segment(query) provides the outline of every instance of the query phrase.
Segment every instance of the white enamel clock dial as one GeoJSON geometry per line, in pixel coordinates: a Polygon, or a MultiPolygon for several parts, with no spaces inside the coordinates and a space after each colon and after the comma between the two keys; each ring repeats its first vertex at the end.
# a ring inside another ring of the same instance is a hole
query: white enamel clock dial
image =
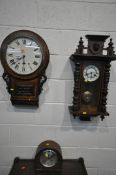
{"type": "Polygon", "coordinates": [[[52,167],[57,163],[58,159],[57,155],[55,151],[48,149],[50,150],[46,150],[42,152],[40,159],[41,164],[46,167],[52,167]]]}
{"type": "Polygon", "coordinates": [[[95,81],[99,78],[100,74],[99,69],[94,65],[88,65],[88,66],[84,68],[83,75],[85,81],[87,81],[91,82],[95,81]]]}
{"type": "Polygon", "coordinates": [[[6,61],[10,68],[12,70],[16,73],[22,75],[27,75],[32,73],[36,71],[39,67],[41,63],[42,59],[42,52],[40,46],[33,40],[29,38],[19,38],[14,40],[8,45],[6,53],[6,61]]]}

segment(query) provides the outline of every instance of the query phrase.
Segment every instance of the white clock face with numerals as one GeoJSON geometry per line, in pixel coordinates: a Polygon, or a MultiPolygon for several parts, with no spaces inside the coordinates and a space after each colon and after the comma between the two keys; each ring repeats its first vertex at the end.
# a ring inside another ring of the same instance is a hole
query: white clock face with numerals
{"type": "Polygon", "coordinates": [[[92,65],[88,65],[88,66],[84,68],[83,75],[85,81],[87,81],[91,82],[95,81],[99,78],[100,74],[99,70],[96,66],[92,65]]]}
{"type": "Polygon", "coordinates": [[[16,73],[22,75],[27,75],[32,73],[36,71],[39,67],[42,61],[42,52],[40,46],[33,40],[29,38],[18,38],[14,40],[8,45],[6,53],[6,61],[10,68],[12,70],[16,73]]]}

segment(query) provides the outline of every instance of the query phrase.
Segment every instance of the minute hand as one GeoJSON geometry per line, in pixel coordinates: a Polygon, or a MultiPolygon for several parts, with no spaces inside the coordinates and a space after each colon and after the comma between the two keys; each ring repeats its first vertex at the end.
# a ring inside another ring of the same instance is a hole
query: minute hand
{"type": "Polygon", "coordinates": [[[23,60],[23,56],[21,57],[16,57],[16,59],[15,63],[19,62],[22,58],[23,60]]]}
{"type": "Polygon", "coordinates": [[[23,60],[23,64],[22,62],[23,65],[27,63],[25,63],[25,58],[24,60],[25,56],[24,54],[22,58],[23,60]]]}
{"type": "Polygon", "coordinates": [[[25,72],[25,67],[24,67],[26,63],[25,62],[25,58],[24,60],[25,56],[24,54],[22,58],[23,58],[23,62],[22,65],[23,63],[22,72],[25,72]]]}

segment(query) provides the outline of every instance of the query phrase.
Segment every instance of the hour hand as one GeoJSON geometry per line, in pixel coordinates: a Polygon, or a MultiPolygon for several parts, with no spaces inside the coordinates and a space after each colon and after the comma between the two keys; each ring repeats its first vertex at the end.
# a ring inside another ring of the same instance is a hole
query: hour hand
{"type": "Polygon", "coordinates": [[[16,57],[17,61],[18,61],[24,58],[22,57],[24,56],[18,56],[16,57]]]}
{"type": "Polygon", "coordinates": [[[23,60],[23,65],[26,64],[25,61],[24,57],[25,59],[25,55],[22,56],[23,60]]]}
{"type": "Polygon", "coordinates": [[[25,55],[22,56],[17,56],[16,59],[17,61],[15,62],[17,62],[23,59],[23,64],[24,62],[25,55]]]}

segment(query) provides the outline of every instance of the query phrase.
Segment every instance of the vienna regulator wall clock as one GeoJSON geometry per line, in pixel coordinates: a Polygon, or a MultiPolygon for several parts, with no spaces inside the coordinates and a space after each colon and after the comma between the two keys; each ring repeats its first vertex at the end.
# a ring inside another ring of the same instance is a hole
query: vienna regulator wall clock
{"type": "Polygon", "coordinates": [[[45,75],[45,71],[48,65],[49,61],[49,51],[47,46],[44,40],[37,34],[31,31],[25,30],[20,30],[12,33],[7,36],[2,43],[1,48],[1,62],[4,69],[3,77],[7,84],[7,87],[8,91],[11,95],[11,101],[13,105],[31,105],[38,106],[38,96],[41,92],[43,83],[45,82],[47,78],[45,75]]]}
{"type": "Polygon", "coordinates": [[[100,116],[103,121],[105,115],[106,116],[110,114],[106,111],[106,105],[108,90],[108,85],[110,73],[110,62],[114,60],[116,60],[116,56],[114,53],[112,40],[111,38],[107,48],[104,48],[104,44],[105,40],[110,36],[102,35],[85,35],[88,40],[88,45],[86,48],[83,44],[83,41],[81,37],[80,39],[78,47],[78,48],[75,53],[71,56],[71,60],[73,61],[75,66],[74,75],[74,86],[73,95],[74,93],[73,100],[73,105],[69,107],[70,113],[75,117],[73,118],[78,117],[82,120],[89,120],[92,118],[90,117],[100,116]],[[106,52],[106,54],[103,53],[106,52]],[[86,53],[84,52],[87,51],[86,53]]]}

